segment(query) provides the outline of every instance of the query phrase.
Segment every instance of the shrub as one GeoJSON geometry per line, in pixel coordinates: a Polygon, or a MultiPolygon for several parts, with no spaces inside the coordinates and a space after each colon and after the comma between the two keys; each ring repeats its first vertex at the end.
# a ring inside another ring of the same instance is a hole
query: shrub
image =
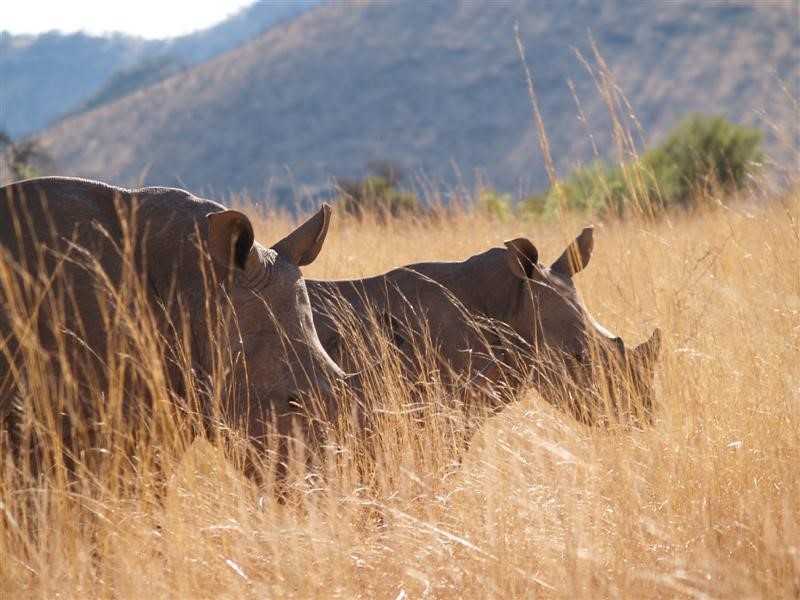
{"type": "Polygon", "coordinates": [[[337,203],[346,212],[360,218],[366,214],[371,213],[382,219],[418,212],[420,208],[419,198],[414,194],[398,187],[402,174],[398,168],[387,169],[388,163],[371,163],[371,169],[377,173],[360,180],[342,179],[337,181],[338,193],[337,203]]]}
{"type": "Polygon", "coordinates": [[[520,201],[518,208],[519,212],[536,216],[541,216],[545,214],[547,210],[547,206],[548,198],[546,193],[544,194],[535,194],[528,196],[520,201]]]}
{"type": "Polygon", "coordinates": [[[574,169],[569,176],[549,189],[545,197],[545,212],[553,212],[559,209],[622,216],[630,208],[650,213],[674,206],[688,207],[717,190],[727,194],[741,189],[759,173],[763,160],[761,146],[762,132],[749,126],[735,124],[720,116],[692,115],[684,120],[670,133],[665,142],[618,166],[612,166],[599,162],[574,169]]]}
{"type": "Polygon", "coordinates": [[[722,116],[711,116],[693,115],[684,120],[662,145],[645,154],[645,161],[654,172],[666,204],[687,206],[696,198],[706,196],[717,188],[728,193],[744,188],[750,178],[759,172],[764,159],[761,148],[762,132],[749,126],[733,124],[722,116]]]}
{"type": "Polygon", "coordinates": [[[512,203],[510,194],[501,194],[490,188],[481,188],[478,190],[477,203],[478,209],[489,217],[503,220],[512,215],[512,203]]]}
{"type": "Polygon", "coordinates": [[[0,129],[0,184],[26,179],[42,175],[49,175],[57,172],[58,167],[54,158],[46,151],[39,138],[33,137],[15,142],[4,131],[0,129]],[[10,175],[10,181],[7,181],[6,168],[10,175]]]}
{"type": "Polygon", "coordinates": [[[619,197],[623,189],[620,185],[622,179],[617,172],[598,162],[591,165],[578,167],[573,170],[568,178],[555,184],[547,194],[546,206],[549,213],[558,208],[569,212],[576,211],[581,212],[600,213],[608,208],[619,204],[619,197]]]}

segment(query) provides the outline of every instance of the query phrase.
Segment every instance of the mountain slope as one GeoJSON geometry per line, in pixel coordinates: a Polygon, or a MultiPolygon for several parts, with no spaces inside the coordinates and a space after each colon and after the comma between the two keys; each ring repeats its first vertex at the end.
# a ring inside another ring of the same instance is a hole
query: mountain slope
{"type": "MultiPolygon", "coordinates": [[[[800,59],[794,3],[755,3],[730,5],[687,3],[476,3],[465,0],[452,3],[367,3],[323,5],[229,53],[113,103],[68,120],[45,133],[45,142],[67,172],[130,184],[140,181],[222,191],[244,188],[285,190],[296,183],[322,187],[334,176],[359,175],[368,159],[390,159],[450,183],[472,184],[480,172],[505,189],[539,189],[547,183],[513,31],[518,22],[557,167],[564,169],[578,160],[591,160],[593,139],[601,155],[610,156],[612,148],[607,108],[572,47],[589,56],[589,29],[650,140],[657,140],[681,117],[691,111],[723,113],[737,122],[760,123],[759,110],[784,129],[796,122],[796,107],[782,95],[781,79],[796,99],[800,59]],[[593,136],[579,120],[567,79],[572,79],[593,136]]],[[[798,138],[793,133],[783,145],[775,135],[768,138],[768,149],[777,160],[793,160],[798,138]]]]}
{"type": "Polygon", "coordinates": [[[215,26],[176,38],[160,40],[147,40],[128,35],[94,36],[81,33],[63,34],[52,32],[37,36],[0,33],[0,127],[14,138],[35,132],[69,112],[82,111],[114,96],[114,92],[121,88],[131,87],[167,73],[162,67],[165,62],[199,63],[241,45],[275,24],[291,18],[317,4],[319,0],[259,2],[245,8],[215,26]]]}
{"type": "Polygon", "coordinates": [[[47,125],[61,114],[75,107],[119,67],[131,65],[142,58],[157,51],[158,43],[127,36],[94,37],[80,33],[65,35],[53,32],[35,36],[14,36],[2,31],[0,35],[0,127],[14,138],[31,133],[47,125]]]}

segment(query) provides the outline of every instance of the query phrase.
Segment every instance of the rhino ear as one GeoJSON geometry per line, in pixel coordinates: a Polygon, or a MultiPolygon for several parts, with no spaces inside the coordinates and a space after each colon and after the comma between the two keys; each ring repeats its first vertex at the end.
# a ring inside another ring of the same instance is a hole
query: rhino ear
{"type": "Polygon", "coordinates": [[[327,234],[331,211],[330,205],[324,203],[316,214],[277,243],[272,247],[278,254],[290,260],[299,266],[304,266],[310,264],[316,258],[320,251],[327,234]]]}
{"type": "Polygon", "coordinates": [[[235,266],[243,270],[254,243],[254,234],[251,222],[245,214],[235,210],[224,210],[224,211],[208,214],[208,249],[215,262],[228,267],[235,266]]]}
{"type": "Polygon", "coordinates": [[[647,341],[634,348],[633,351],[638,360],[648,371],[652,371],[660,353],[661,345],[661,332],[659,328],[656,328],[647,341]]]}
{"type": "Polygon", "coordinates": [[[580,235],[575,239],[555,262],[551,266],[551,270],[568,276],[572,276],[582,270],[589,262],[593,248],[593,227],[587,227],[582,230],[580,235]]]}
{"type": "Polygon", "coordinates": [[[538,252],[535,246],[527,238],[518,238],[504,242],[507,249],[507,259],[509,267],[514,275],[522,279],[533,279],[541,276],[541,272],[538,262],[538,252]]]}

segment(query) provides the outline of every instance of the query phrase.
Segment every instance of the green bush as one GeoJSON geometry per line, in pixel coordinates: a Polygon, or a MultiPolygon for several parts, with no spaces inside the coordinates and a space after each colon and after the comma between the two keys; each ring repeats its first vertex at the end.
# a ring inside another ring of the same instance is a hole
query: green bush
{"type": "Polygon", "coordinates": [[[759,173],[764,158],[761,148],[762,133],[752,127],[734,124],[720,116],[693,115],[685,119],[669,135],[664,143],[621,165],[613,166],[600,162],[574,169],[565,179],[549,189],[545,195],[544,212],[554,212],[560,209],[598,214],[614,214],[622,216],[631,208],[650,213],[674,206],[689,207],[718,190],[725,194],[744,188],[750,179],[759,173]]]}
{"type": "Polygon", "coordinates": [[[416,195],[398,188],[396,183],[383,175],[373,175],[360,180],[343,179],[338,181],[339,194],[336,202],[346,212],[360,218],[367,214],[373,214],[383,219],[419,212],[420,206],[419,200],[416,195]]]}
{"type": "Polygon", "coordinates": [[[58,169],[55,159],[47,152],[38,137],[31,137],[27,139],[15,142],[11,138],[6,132],[0,129],[0,184],[31,178],[40,175],[50,175],[56,173],[58,169]],[[11,177],[10,181],[5,181],[5,169],[8,169],[11,177]]]}
{"type": "Polygon", "coordinates": [[[478,190],[477,203],[478,209],[486,214],[490,217],[502,220],[507,218],[513,214],[511,194],[501,194],[490,188],[481,188],[478,190]]]}
{"type": "Polygon", "coordinates": [[[750,178],[759,172],[764,159],[761,144],[763,136],[761,131],[748,126],[734,124],[721,116],[693,115],[683,121],[661,146],[655,148],[645,154],[645,161],[655,174],[664,200],[666,204],[687,206],[695,199],[713,193],[716,188],[727,194],[744,188],[750,178]]]}
{"type": "Polygon", "coordinates": [[[619,206],[622,202],[625,188],[621,170],[610,169],[602,163],[598,162],[591,165],[575,168],[566,179],[555,184],[547,193],[545,205],[547,212],[552,212],[558,208],[570,212],[580,212],[601,213],[610,208],[619,206]]]}
{"type": "Polygon", "coordinates": [[[535,216],[543,216],[547,211],[547,205],[548,199],[547,194],[533,194],[521,200],[518,206],[518,211],[524,214],[529,214],[535,216]]]}

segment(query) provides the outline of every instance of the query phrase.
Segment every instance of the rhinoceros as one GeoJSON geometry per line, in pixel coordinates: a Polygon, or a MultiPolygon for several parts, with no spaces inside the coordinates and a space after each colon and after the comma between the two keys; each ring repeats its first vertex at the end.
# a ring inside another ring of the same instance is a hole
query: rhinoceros
{"type": "Polygon", "coordinates": [[[537,248],[526,237],[507,241],[504,248],[494,248],[461,262],[431,262],[408,265],[371,278],[334,281],[306,280],[317,330],[323,346],[346,370],[359,371],[365,367],[347,346],[344,322],[353,317],[366,328],[384,324],[393,341],[407,354],[405,364],[416,377],[421,358],[413,356],[428,335],[435,349],[435,358],[440,371],[467,380],[510,381],[518,385],[521,378],[514,376],[527,371],[547,399],[567,404],[580,419],[595,421],[598,414],[581,391],[604,386],[605,397],[611,396],[617,414],[641,407],[646,414],[651,410],[653,367],[660,348],[660,331],[656,329],[649,340],[635,348],[627,349],[621,338],[599,325],[586,309],[575,288],[573,277],[588,264],[593,248],[593,228],[587,226],[550,267],[540,264],[537,248]],[[628,385],[618,385],[623,379],[628,385]]]}
{"type": "Polygon", "coordinates": [[[213,356],[230,358],[225,383],[213,382],[224,416],[254,440],[261,440],[274,420],[283,434],[291,431],[293,417],[311,397],[333,410],[332,385],[343,373],[323,349],[316,334],[305,285],[299,268],[314,261],[328,232],[330,209],[326,204],[313,217],[268,249],[255,241],[252,223],[246,215],[179,189],[153,187],[125,189],[83,179],[50,177],[30,179],[0,189],[0,416],[13,439],[19,422],[13,416],[27,402],[41,401],[30,381],[31,360],[42,353],[52,402],[60,402],[60,390],[79,388],[70,396],[83,405],[55,408],[68,436],[75,410],[89,420],[98,418],[109,379],[120,375],[107,372],[126,350],[118,329],[137,329],[136,321],[122,319],[123,313],[136,315],[135,295],[142,297],[141,319],[154,318],[164,340],[165,362],[188,353],[188,364],[170,365],[168,387],[178,393],[192,371],[200,382],[221,371],[213,356]],[[120,292],[126,285],[129,299],[120,292]]]}

